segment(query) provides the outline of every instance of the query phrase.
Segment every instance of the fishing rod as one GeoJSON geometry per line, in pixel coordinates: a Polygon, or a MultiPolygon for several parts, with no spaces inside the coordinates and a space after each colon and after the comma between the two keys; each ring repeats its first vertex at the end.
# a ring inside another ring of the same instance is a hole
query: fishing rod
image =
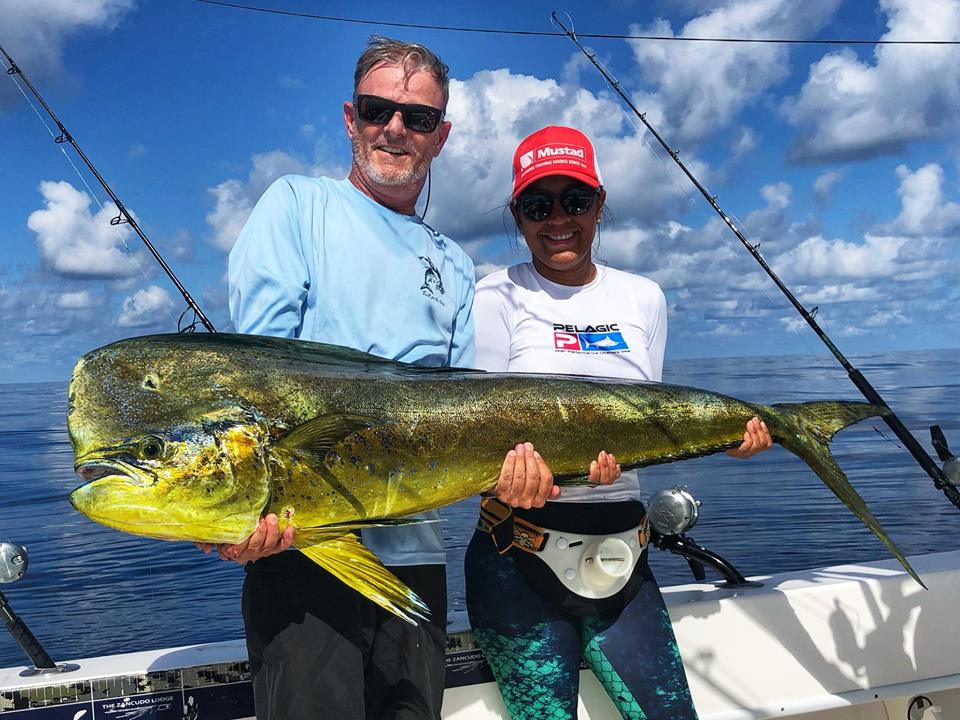
{"type": "MultiPolygon", "coordinates": [[[[648,120],[645,113],[641,113],[622,89],[620,82],[609,73],[596,58],[596,54],[589,51],[581,44],[574,30],[567,29],[554,10],[551,14],[551,20],[576,46],[598,70],[609,85],[623,100],[674,161],[791,303],[845,369],[850,379],[868,401],[889,411],[883,419],[923,469],[932,479],[936,488],[944,493],[954,506],[960,509],[960,490],[952,483],[954,472],[949,478],[933,460],[890,407],[860,371],[849,362],[818,324],[813,316],[798,300],[767,263],[759,252],[758,245],[751,244],[718,204],[716,195],[710,194],[679,157],[679,152],[671,147],[648,120]]],[[[942,461],[951,457],[940,427],[934,426],[931,430],[937,451],[942,461]]]]}
{"type": "MultiPolygon", "coordinates": [[[[69,143],[114,203],[118,209],[118,215],[109,221],[114,227],[127,222],[137,234],[183,297],[188,307],[181,316],[181,322],[186,312],[191,310],[208,332],[216,332],[215,328],[163,258],[115,193],[97,170],[76,141],[7,51],[0,44],[0,50],[9,65],[6,71],[8,75],[19,76],[30,91],[59,129],[61,134],[54,139],[55,144],[69,143]]],[[[195,322],[186,328],[191,331],[195,322]]]]}

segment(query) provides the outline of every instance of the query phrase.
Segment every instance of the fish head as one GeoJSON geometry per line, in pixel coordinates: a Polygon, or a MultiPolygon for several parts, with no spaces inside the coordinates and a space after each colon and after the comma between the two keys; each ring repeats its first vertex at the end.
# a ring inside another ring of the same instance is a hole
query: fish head
{"type": "Polygon", "coordinates": [[[132,338],[89,353],[75,367],[69,387],[68,428],[75,455],[75,471],[86,482],[69,496],[74,507],[92,520],[122,531],[160,539],[239,543],[253,531],[269,498],[269,476],[266,449],[267,430],[242,398],[213,381],[225,360],[214,353],[197,353],[170,343],[149,344],[150,338],[132,338]]]}

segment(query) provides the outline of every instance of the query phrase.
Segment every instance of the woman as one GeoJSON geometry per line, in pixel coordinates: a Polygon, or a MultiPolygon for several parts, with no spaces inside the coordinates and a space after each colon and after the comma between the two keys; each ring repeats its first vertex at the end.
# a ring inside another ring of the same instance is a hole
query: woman
{"type": "MultiPolygon", "coordinates": [[[[585,472],[598,486],[559,489],[553,486],[548,464],[529,443],[517,446],[506,458],[496,496],[483,501],[481,520],[466,555],[467,605],[476,639],[490,663],[512,718],[576,718],[580,655],[600,680],[623,717],[662,720],[694,720],[696,715],[667,611],[646,559],[646,522],[635,471],[621,475],[615,457],[603,451],[585,472]],[[634,548],[613,561],[598,543],[607,535],[615,548],[634,548]],[[626,571],[620,562],[629,555],[626,571]]],[[[563,373],[660,381],[666,337],[666,302],[660,287],[649,279],[595,264],[591,252],[605,197],[591,142],[579,130],[547,126],[523,140],[514,154],[511,213],[532,254],[532,261],[489,275],[478,283],[474,304],[478,367],[492,371],[563,373]]],[[[770,447],[772,442],[764,424],[754,417],[747,425],[743,444],[728,454],[744,458],[770,447]]]]}

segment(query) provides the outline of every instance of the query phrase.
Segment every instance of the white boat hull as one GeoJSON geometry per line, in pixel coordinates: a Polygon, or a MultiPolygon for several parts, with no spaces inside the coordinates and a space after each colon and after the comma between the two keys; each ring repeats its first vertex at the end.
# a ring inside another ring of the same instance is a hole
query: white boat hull
{"type": "MultiPolygon", "coordinates": [[[[700,720],[760,720],[787,716],[799,720],[934,720],[960,717],[960,638],[954,621],[960,590],[960,551],[910,558],[930,589],[925,592],[892,561],[756,578],[764,587],[737,591],[703,584],[664,589],[700,720]],[[932,705],[908,714],[909,703],[922,694],[932,705]]],[[[227,642],[74,661],[81,669],[62,675],[22,678],[23,668],[0,670],[0,717],[12,720],[72,720],[108,718],[143,717],[181,719],[185,705],[197,720],[233,720],[253,715],[244,643],[227,642]]],[[[444,720],[478,720],[507,717],[487,666],[459,615],[450,630],[444,720]]],[[[580,719],[607,720],[619,716],[591,673],[581,671],[580,719]]]]}

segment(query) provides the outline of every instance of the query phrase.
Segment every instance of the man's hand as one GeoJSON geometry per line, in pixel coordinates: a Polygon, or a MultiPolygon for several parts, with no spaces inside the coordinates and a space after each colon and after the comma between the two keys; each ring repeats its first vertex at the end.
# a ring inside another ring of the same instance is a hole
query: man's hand
{"type": "Polygon", "coordinates": [[[772,446],[773,442],[766,424],[756,416],[747,422],[742,444],[738,447],[726,451],[726,454],[732,457],[740,459],[744,459],[766,450],[772,446]]]}
{"type": "Polygon", "coordinates": [[[290,525],[280,534],[277,515],[270,513],[259,521],[258,526],[248,538],[239,544],[228,544],[196,543],[197,547],[208,554],[215,549],[222,560],[234,561],[242,565],[250,561],[254,561],[283,551],[290,547],[294,540],[294,528],[290,525]]]}
{"type": "Polygon", "coordinates": [[[561,489],[553,484],[552,472],[530,442],[519,444],[506,454],[498,482],[493,492],[500,501],[513,507],[528,509],[532,507],[542,507],[548,499],[553,499],[559,496],[561,489]]]}
{"type": "Polygon", "coordinates": [[[590,485],[610,485],[620,477],[621,473],[620,465],[616,461],[615,455],[602,451],[598,455],[598,459],[591,462],[588,478],[590,485]]]}

